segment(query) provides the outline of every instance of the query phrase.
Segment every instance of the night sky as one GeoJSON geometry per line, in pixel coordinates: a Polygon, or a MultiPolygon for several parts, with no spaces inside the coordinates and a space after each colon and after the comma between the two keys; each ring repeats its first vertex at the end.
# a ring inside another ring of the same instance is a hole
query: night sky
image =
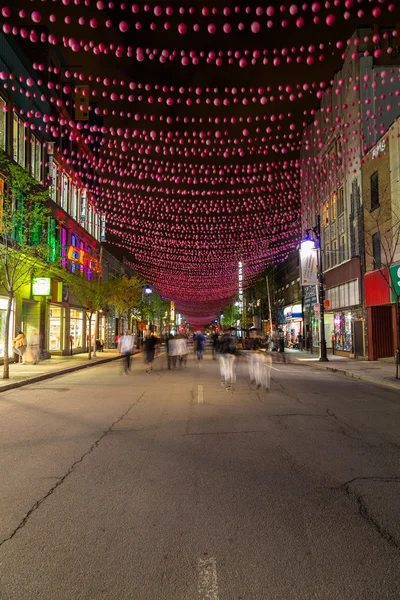
{"type": "Polygon", "coordinates": [[[310,110],[318,107],[317,91],[321,82],[328,83],[342,63],[347,40],[357,27],[376,24],[394,29],[400,13],[391,11],[389,2],[338,1],[319,5],[314,2],[225,2],[221,1],[137,2],[102,2],[48,2],[13,0],[11,17],[3,20],[19,27],[45,26],[57,37],[58,47],[73,72],[83,74],[90,85],[92,106],[104,117],[104,137],[94,154],[100,178],[88,185],[108,215],[108,238],[115,251],[129,257],[134,267],[164,296],[176,302],[177,307],[194,325],[210,322],[216,312],[237,295],[239,261],[243,262],[245,285],[253,284],[266,264],[282,260],[296,244],[300,235],[299,152],[303,124],[311,122],[310,110]],[[24,19],[18,16],[19,9],[27,11],[24,19]],[[108,55],[103,52],[112,45],[108,55]]]}

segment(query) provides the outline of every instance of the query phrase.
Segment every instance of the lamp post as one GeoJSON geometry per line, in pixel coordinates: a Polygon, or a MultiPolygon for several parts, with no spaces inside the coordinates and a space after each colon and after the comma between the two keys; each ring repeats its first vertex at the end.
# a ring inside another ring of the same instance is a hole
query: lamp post
{"type": "Polygon", "coordinates": [[[305,239],[301,243],[301,250],[305,252],[308,251],[317,250],[317,257],[318,299],[320,310],[320,324],[319,328],[320,338],[320,349],[319,362],[328,362],[326,341],[325,334],[325,327],[324,316],[325,308],[324,304],[325,300],[325,293],[323,272],[322,253],[320,238],[320,231],[319,220],[317,227],[307,230],[305,239]],[[312,239],[308,236],[310,231],[312,231],[316,239],[312,239]]]}

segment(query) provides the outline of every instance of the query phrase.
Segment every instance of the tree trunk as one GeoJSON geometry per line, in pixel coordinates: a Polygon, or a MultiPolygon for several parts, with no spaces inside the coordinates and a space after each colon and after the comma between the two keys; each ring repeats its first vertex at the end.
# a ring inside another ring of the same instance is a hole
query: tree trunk
{"type": "Polygon", "coordinates": [[[92,356],[91,336],[92,315],[92,312],[89,317],[89,325],[88,338],[89,336],[88,345],[88,359],[91,360],[92,356]]]}
{"type": "Polygon", "coordinates": [[[97,347],[96,340],[98,339],[99,335],[99,313],[100,312],[96,311],[94,329],[95,329],[94,334],[93,354],[94,357],[98,356],[97,355],[97,347]]]}
{"type": "Polygon", "coordinates": [[[5,330],[4,353],[3,379],[9,379],[9,359],[10,361],[9,352],[9,336],[10,322],[13,300],[13,294],[9,292],[8,300],[6,316],[5,325],[5,330]]]}

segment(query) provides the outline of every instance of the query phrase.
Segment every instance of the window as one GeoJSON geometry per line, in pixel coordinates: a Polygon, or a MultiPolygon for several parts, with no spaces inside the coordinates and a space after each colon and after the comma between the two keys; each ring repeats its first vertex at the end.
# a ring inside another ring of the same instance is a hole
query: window
{"type": "Polygon", "coordinates": [[[344,213],[344,191],[343,187],[341,187],[338,189],[337,198],[337,211],[339,216],[344,213]]]}
{"type": "Polygon", "coordinates": [[[343,234],[340,239],[339,257],[339,261],[340,263],[346,260],[346,252],[345,241],[345,237],[343,234]]]}
{"type": "Polygon", "coordinates": [[[61,205],[64,211],[68,213],[69,209],[69,201],[70,185],[70,181],[69,177],[65,174],[62,174],[61,196],[61,205]]]}
{"type": "Polygon", "coordinates": [[[376,232],[372,237],[373,257],[373,266],[374,270],[379,269],[380,269],[382,265],[381,260],[381,247],[380,232],[376,232]]]}
{"type": "Polygon", "coordinates": [[[370,179],[371,191],[371,211],[372,211],[379,207],[379,175],[377,170],[376,172],[372,174],[370,179]]]}
{"type": "Polygon", "coordinates": [[[323,227],[327,227],[329,224],[329,204],[328,202],[324,202],[322,206],[322,223],[323,227]]]}
{"type": "Polygon", "coordinates": [[[39,139],[35,135],[31,135],[31,173],[33,178],[38,181],[41,181],[42,151],[42,145],[39,139]]]}
{"type": "Polygon", "coordinates": [[[337,242],[335,241],[333,242],[332,243],[332,256],[331,265],[332,267],[336,266],[337,262],[337,242]]]}
{"type": "Polygon", "coordinates": [[[88,212],[87,229],[92,236],[93,233],[92,229],[93,221],[93,207],[89,204],[88,208],[88,212]]]}
{"type": "Polygon", "coordinates": [[[13,114],[13,158],[20,166],[25,167],[26,165],[25,134],[25,129],[23,121],[19,118],[17,114],[13,114]]]}
{"type": "Polygon", "coordinates": [[[74,184],[72,184],[72,188],[71,207],[71,215],[77,222],[78,218],[79,195],[79,190],[77,186],[74,184]]]}
{"type": "Polygon", "coordinates": [[[337,212],[337,197],[336,193],[334,193],[331,198],[331,221],[335,221],[336,220],[337,212]]]}
{"type": "Polygon", "coordinates": [[[330,267],[330,246],[328,245],[326,245],[325,252],[325,266],[324,264],[325,269],[329,269],[330,267]]]}
{"type": "Polygon", "coordinates": [[[7,113],[5,112],[6,102],[0,96],[0,147],[5,150],[7,141],[6,135],[7,129],[7,113]]]}

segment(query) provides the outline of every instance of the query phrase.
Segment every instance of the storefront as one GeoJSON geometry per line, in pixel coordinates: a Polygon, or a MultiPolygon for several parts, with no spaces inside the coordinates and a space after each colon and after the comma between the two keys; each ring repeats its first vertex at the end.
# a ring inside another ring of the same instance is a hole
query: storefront
{"type": "Polygon", "coordinates": [[[64,350],[64,340],[65,336],[64,333],[65,323],[64,308],[60,305],[50,304],[49,311],[49,323],[48,334],[49,332],[48,348],[49,352],[60,353],[64,350]]]}
{"type": "Polygon", "coordinates": [[[83,311],[78,310],[71,308],[70,311],[70,340],[72,351],[84,351],[86,347],[84,336],[84,315],[83,311]]]}
{"type": "Polygon", "coordinates": [[[396,306],[397,296],[393,291],[389,285],[389,280],[398,293],[400,290],[400,265],[394,265],[389,270],[385,268],[371,272],[366,274],[364,279],[366,304],[367,310],[368,334],[368,356],[369,360],[394,357],[397,346],[397,313],[396,306]]]}
{"type": "Polygon", "coordinates": [[[360,329],[354,325],[356,321],[362,321],[362,309],[359,305],[360,301],[359,280],[355,279],[353,280],[326,290],[326,298],[333,309],[325,312],[325,335],[328,348],[334,353],[345,356],[355,355],[355,347],[361,347],[361,352],[356,354],[363,355],[363,328],[360,329]]]}
{"type": "Polygon", "coordinates": [[[303,319],[302,304],[295,304],[297,305],[288,306],[284,308],[283,312],[285,320],[285,324],[283,325],[283,329],[285,341],[286,346],[296,343],[299,335],[303,335],[303,319]]]}

